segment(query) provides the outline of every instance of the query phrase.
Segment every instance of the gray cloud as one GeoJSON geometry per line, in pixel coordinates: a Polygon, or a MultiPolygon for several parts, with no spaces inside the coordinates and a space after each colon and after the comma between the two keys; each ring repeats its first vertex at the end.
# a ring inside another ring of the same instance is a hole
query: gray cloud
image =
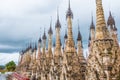
{"type": "MultiPolygon", "coordinates": [[[[62,26],[61,30],[61,34],[62,40],[63,41],[64,32],[66,27],[66,18],[65,20],[66,11],[68,7],[68,0],[0,0],[0,43],[4,48],[5,49],[0,50],[0,51],[4,52],[8,51],[7,52],[17,51],[21,49],[21,47],[25,47],[27,43],[32,42],[37,42],[38,39],[40,35],[40,32],[42,35],[44,27],[46,28],[46,34],[49,27],[50,21],[51,20],[50,16],[52,16],[52,27],[54,30],[54,36],[55,34],[55,28],[56,16],[57,6],[59,6],[60,21],[62,26]],[[40,26],[43,29],[41,30],[40,31],[40,26]],[[6,50],[5,48],[6,47],[6,50]],[[15,49],[16,48],[18,49],[15,49]]],[[[95,0],[71,0],[71,7],[74,15],[73,24],[73,31],[75,39],[75,41],[77,37],[77,33],[75,33],[78,25],[76,24],[78,24],[77,20],[79,19],[79,23],[82,35],[87,35],[83,37],[83,39],[84,43],[87,44],[88,36],[89,26],[91,22],[91,13],[93,13],[94,17],[94,23],[95,21],[95,0]]],[[[105,15],[106,20],[107,20],[109,12],[109,10],[111,10],[115,18],[117,27],[118,27],[118,31],[119,29],[120,23],[119,25],[120,18],[120,14],[119,16],[120,10],[119,12],[120,4],[119,6],[120,1],[118,0],[103,0],[104,9],[105,15]]],[[[86,45],[84,46],[86,47],[86,45]]]]}

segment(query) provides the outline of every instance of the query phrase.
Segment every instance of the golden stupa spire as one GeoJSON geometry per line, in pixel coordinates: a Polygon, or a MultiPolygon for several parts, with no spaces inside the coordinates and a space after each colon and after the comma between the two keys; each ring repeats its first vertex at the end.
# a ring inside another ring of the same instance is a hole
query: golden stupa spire
{"type": "Polygon", "coordinates": [[[82,46],[83,48],[82,43],[82,37],[80,32],[79,21],[78,22],[78,35],[77,39],[78,43],[77,45],[78,49],[78,55],[79,57],[83,57],[83,53],[82,46]]]}
{"type": "MultiPolygon", "coordinates": [[[[37,59],[40,60],[41,54],[41,49],[42,43],[41,45],[42,39],[41,38],[41,34],[40,32],[40,37],[38,41],[38,50],[37,59]]],[[[41,33],[41,28],[40,27],[40,31],[41,33]]]]}
{"type": "MultiPolygon", "coordinates": [[[[56,48],[59,48],[60,50],[60,30],[61,26],[59,21],[59,17],[57,17],[56,30],[56,48]]],[[[58,14],[58,10],[57,13],[58,14]]],[[[56,15],[58,16],[60,15],[56,15]]]]}
{"type": "Polygon", "coordinates": [[[96,0],[96,22],[97,20],[96,25],[96,33],[95,37],[97,37],[94,39],[104,39],[109,38],[109,32],[106,26],[104,15],[103,7],[102,4],[102,0],[96,0]]]}
{"type": "Polygon", "coordinates": [[[61,54],[61,50],[60,37],[60,31],[61,25],[59,19],[59,11],[57,7],[57,21],[55,25],[56,33],[56,40],[55,53],[56,56],[60,54],[61,54]]]}
{"type": "Polygon", "coordinates": [[[48,39],[48,56],[51,57],[52,57],[52,33],[53,35],[52,26],[52,16],[51,18],[50,27],[48,31],[49,38],[48,39]]]}
{"type": "Polygon", "coordinates": [[[44,33],[42,37],[43,48],[43,52],[41,53],[45,54],[46,45],[46,41],[47,37],[46,38],[45,27],[44,29],[44,33]]]}
{"type": "Polygon", "coordinates": [[[75,51],[75,46],[73,38],[72,25],[73,14],[71,9],[70,6],[70,0],[69,0],[69,4],[66,16],[67,22],[68,31],[67,29],[68,33],[67,31],[68,35],[68,37],[66,43],[66,48],[65,52],[68,53],[74,53],[75,51]]]}

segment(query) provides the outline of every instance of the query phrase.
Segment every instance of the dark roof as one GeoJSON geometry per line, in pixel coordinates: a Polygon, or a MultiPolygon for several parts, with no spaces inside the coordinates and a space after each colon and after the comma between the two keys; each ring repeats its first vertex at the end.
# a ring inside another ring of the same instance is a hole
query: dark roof
{"type": "Polygon", "coordinates": [[[77,39],[79,42],[82,38],[80,31],[79,30],[77,39]]]}
{"type": "Polygon", "coordinates": [[[93,15],[92,17],[92,23],[91,21],[90,29],[95,29],[95,26],[93,20],[93,15]]]}
{"type": "Polygon", "coordinates": [[[55,44],[55,40],[53,43],[53,47],[57,46],[55,44]]]}
{"type": "Polygon", "coordinates": [[[67,29],[65,32],[64,39],[67,39],[68,38],[67,33],[67,29]]]}
{"type": "Polygon", "coordinates": [[[78,41],[82,40],[82,38],[79,28],[79,24],[78,26],[78,35],[77,39],[78,41]]]}
{"type": "Polygon", "coordinates": [[[48,31],[48,34],[53,34],[52,27],[52,21],[51,19],[50,27],[48,31]]]}
{"type": "Polygon", "coordinates": [[[47,39],[45,32],[45,28],[44,31],[44,33],[42,39],[45,40],[47,39]]]}
{"type": "Polygon", "coordinates": [[[109,13],[108,22],[107,20],[107,25],[110,26],[115,25],[115,21],[111,13],[111,10],[109,13]]]}
{"type": "Polygon", "coordinates": [[[55,25],[55,28],[61,28],[61,25],[59,19],[57,19],[57,21],[55,25]]]}
{"type": "Polygon", "coordinates": [[[91,34],[89,32],[89,41],[91,41],[91,34]]]}
{"type": "Polygon", "coordinates": [[[60,38],[60,44],[62,47],[62,43],[60,38]]]}
{"type": "Polygon", "coordinates": [[[69,17],[73,18],[73,14],[71,9],[70,6],[70,0],[69,1],[69,5],[68,10],[66,16],[67,19],[69,17]]]}
{"type": "Polygon", "coordinates": [[[61,28],[61,25],[59,19],[59,12],[57,10],[57,21],[55,25],[55,28],[61,28]]]}
{"type": "Polygon", "coordinates": [[[52,28],[51,25],[48,31],[48,34],[53,34],[52,28]]]}
{"type": "Polygon", "coordinates": [[[41,37],[40,37],[38,41],[39,42],[41,43],[42,42],[41,37]]]}

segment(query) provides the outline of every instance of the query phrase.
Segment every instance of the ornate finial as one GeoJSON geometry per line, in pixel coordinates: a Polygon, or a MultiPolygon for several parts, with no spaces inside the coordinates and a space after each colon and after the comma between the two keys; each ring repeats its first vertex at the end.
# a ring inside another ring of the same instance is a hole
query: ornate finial
{"type": "Polygon", "coordinates": [[[52,15],[51,17],[50,28],[52,25],[52,15]]]}
{"type": "Polygon", "coordinates": [[[59,20],[59,7],[57,7],[57,20],[59,20]]]}
{"type": "Polygon", "coordinates": [[[95,31],[95,26],[93,20],[93,14],[92,17],[92,21],[91,22],[90,29],[94,29],[95,31]]]}
{"type": "Polygon", "coordinates": [[[111,27],[112,30],[114,28],[111,26],[115,25],[115,21],[111,13],[111,11],[109,11],[109,15],[107,23],[107,25],[111,27]]]}
{"type": "Polygon", "coordinates": [[[70,0],[69,1],[69,10],[70,8],[70,0]]]}
{"type": "Polygon", "coordinates": [[[93,21],[93,13],[91,13],[92,19],[92,23],[93,21]]]}
{"type": "Polygon", "coordinates": [[[111,11],[109,11],[109,15],[112,17],[111,11]]]}
{"type": "Polygon", "coordinates": [[[91,36],[89,31],[89,41],[91,41],[91,36]]]}
{"type": "Polygon", "coordinates": [[[68,9],[66,16],[66,18],[71,17],[73,20],[73,15],[70,5],[70,0],[69,0],[69,4],[68,9]]]}
{"type": "Polygon", "coordinates": [[[52,16],[51,18],[50,27],[48,31],[48,34],[53,34],[52,27],[52,16]]]}
{"type": "Polygon", "coordinates": [[[88,43],[88,47],[90,47],[91,36],[89,31],[89,36],[88,43]]]}
{"type": "Polygon", "coordinates": [[[45,29],[44,27],[44,33],[42,38],[44,39],[42,40],[46,40],[46,36],[45,29]]]}
{"type": "Polygon", "coordinates": [[[55,25],[55,28],[61,28],[61,25],[59,19],[59,11],[57,7],[57,21],[55,25]]]}
{"type": "Polygon", "coordinates": [[[64,39],[67,39],[68,38],[67,33],[67,29],[65,29],[65,34],[64,39]]]}
{"type": "Polygon", "coordinates": [[[40,29],[40,37],[38,41],[40,44],[42,42],[41,37],[41,26],[40,29]]]}
{"type": "Polygon", "coordinates": [[[80,28],[79,25],[79,19],[77,20],[78,22],[78,33],[80,28]]]}
{"type": "Polygon", "coordinates": [[[39,41],[40,44],[42,42],[41,37],[40,37],[38,41],[39,41]]]}
{"type": "Polygon", "coordinates": [[[79,21],[78,19],[78,35],[77,40],[80,41],[81,41],[82,37],[80,32],[79,21]]]}

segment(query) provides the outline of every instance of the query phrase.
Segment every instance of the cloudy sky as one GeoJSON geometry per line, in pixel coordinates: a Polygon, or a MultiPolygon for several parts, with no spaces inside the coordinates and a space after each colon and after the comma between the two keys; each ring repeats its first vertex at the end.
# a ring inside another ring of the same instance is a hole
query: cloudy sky
{"type": "MultiPolygon", "coordinates": [[[[46,33],[48,33],[48,29],[50,25],[51,15],[52,17],[52,28],[55,30],[55,26],[56,18],[57,7],[59,7],[60,21],[62,26],[61,31],[61,37],[63,40],[63,36],[66,28],[66,13],[68,6],[68,0],[0,0],[0,53],[9,53],[18,52],[25,47],[31,42],[37,42],[38,38],[40,37],[40,33],[43,34],[44,27],[46,29],[46,33]],[[41,31],[40,29],[41,27],[41,31]]],[[[79,23],[82,35],[83,35],[83,40],[84,44],[87,44],[88,36],[89,26],[91,22],[91,16],[93,13],[94,19],[94,23],[95,21],[95,0],[71,0],[71,8],[73,12],[74,16],[73,23],[73,30],[74,38],[76,41],[77,33],[74,33],[78,26],[78,20],[79,18],[79,23]]],[[[120,0],[103,0],[103,3],[105,15],[106,21],[107,19],[109,14],[109,10],[111,10],[114,17],[115,18],[117,27],[120,33],[120,27],[119,29],[120,23],[120,0]]],[[[55,35],[55,31],[54,32],[54,36],[55,35]]]]}

